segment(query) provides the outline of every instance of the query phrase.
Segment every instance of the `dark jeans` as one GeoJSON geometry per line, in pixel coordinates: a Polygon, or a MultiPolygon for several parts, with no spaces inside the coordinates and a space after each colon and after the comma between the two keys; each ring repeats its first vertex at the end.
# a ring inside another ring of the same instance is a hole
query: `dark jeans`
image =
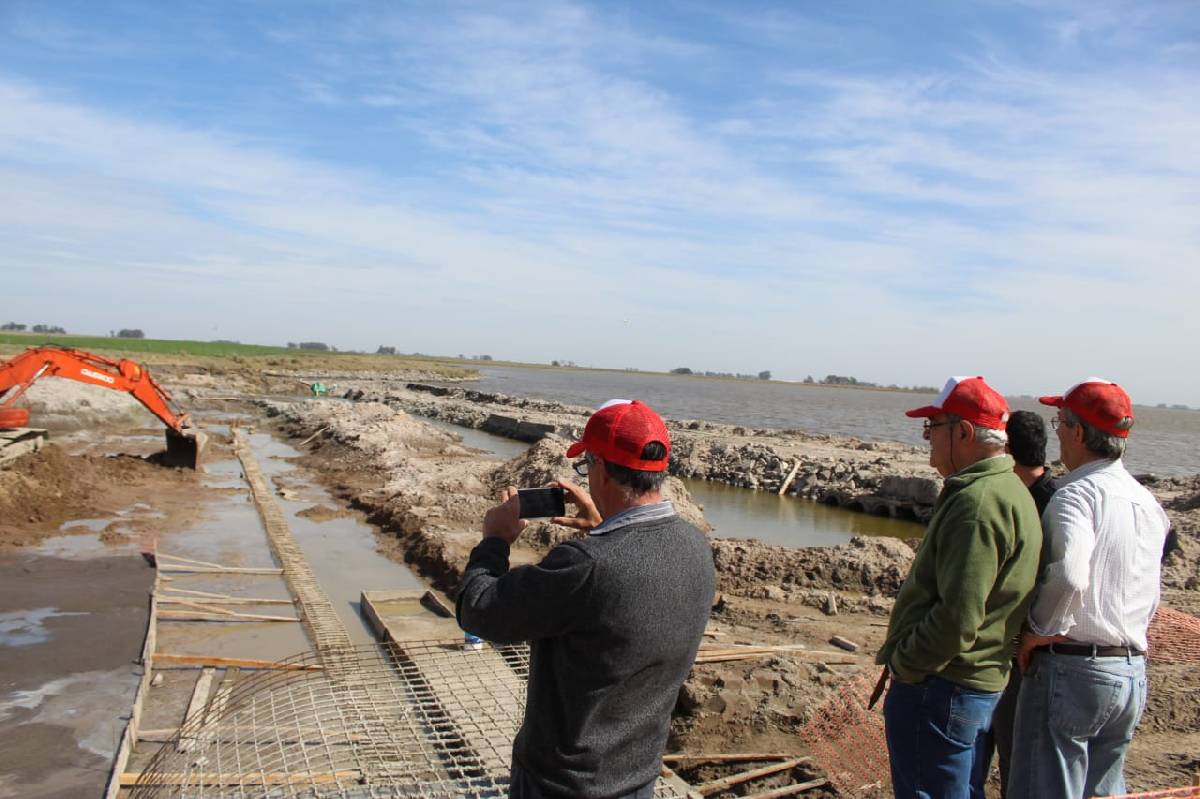
{"type": "Polygon", "coordinates": [[[1010,769],[1012,760],[1013,740],[1017,703],[1022,677],[1019,667],[1014,659],[1008,684],[1001,696],[993,713],[991,729],[985,736],[983,759],[981,764],[982,776],[985,782],[993,754],[998,755],[998,760],[1001,788],[1001,799],[1008,797],[1008,787],[1010,783],[1010,769]]]}
{"type": "Polygon", "coordinates": [[[884,706],[885,727],[895,796],[899,799],[983,799],[983,740],[1000,694],[973,690],[931,674],[916,685],[893,679],[884,706]]]}
{"type": "MultiPolygon", "coordinates": [[[[565,799],[543,792],[514,759],[511,770],[509,799],[565,799]]],[[[610,799],[652,799],[657,781],[652,779],[649,783],[628,793],[614,797],[610,799]]]]}

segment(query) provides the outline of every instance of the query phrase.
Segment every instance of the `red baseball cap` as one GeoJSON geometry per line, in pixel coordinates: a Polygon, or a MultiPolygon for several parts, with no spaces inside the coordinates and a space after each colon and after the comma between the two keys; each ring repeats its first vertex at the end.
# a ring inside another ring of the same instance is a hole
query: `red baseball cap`
{"type": "Polygon", "coordinates": [[[575,458],[586,450],[605,461],[636,470],[656,472],[667,470],[670,450],[670,442],[666,425],[660,416],[648,406],[638,401],[616,399],[606,402],[588,420],[581,440],[570,445],[566,454],[568,458],[575,458]],[[651,442],[660,442],[667,450],[661,460],[642,460],[641,455],[644,447],[651,442]]]}
{"type": "Polygon", "coordinates": [[[987,385],[982,376],[967,377],[950,377],[933,404],[905,412],[908,417],[930,417],[941,414],[952,414],[978,426],[991,429],[1004,430],[1009,416],[1009,409],[1003,396],[987,385]]]}
{"type": "Polygon", "coordinates": [[[1127,438],[1134,423],[1134,417],[1131,398],[1118,384],[1097,377],[1090,377],[1071,387],[1061,396],[1044,396],[1039,398],[1040,402],[1050,406],[1067,408],[1088,424],[1114,436],[1127,438]]]}

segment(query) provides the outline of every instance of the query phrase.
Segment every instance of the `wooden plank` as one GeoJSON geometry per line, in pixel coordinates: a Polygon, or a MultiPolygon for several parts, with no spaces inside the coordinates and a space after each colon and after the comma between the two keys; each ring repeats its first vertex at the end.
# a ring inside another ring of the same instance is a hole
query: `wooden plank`
{"type": "Polygon", "coordinates": [[[755,769],[745,771],[716,780],[704,783],[695,787],[696,792],[704,796],[708,796],[722,792],[732,787],[752,780],[789,770],[811,759],[806,757],[794,758],[755,769]]]}
{"type": "Polygon", "coordinates": [[[822,787],[828,784],[828,780],[824,779],[816,779],[806,782],[785,786],[779,788],[758,793],[744,795],[742,799],[782,799],[817,788],[822,787]]]}
{"type": "Polygon", "coordinates": [[[177,603],[184,600],[202,604],[215,604],[280,605],[295,605],[295,598],[264,598],[235,596],[175,588],[168,588],[158,594],[160,603],[177,603]]]}
{"type": "Polygon", "coordinates": [[[120,778],[126,767],[130,756],[137,742],[143,705],[149,690],[153,667],[153,660],[156,648],[157,612],[157,604],[156,595],[161,577],[156,573],[155,584],[149,596],[149,617],[140,660],[142,671],[129,720],[126,725],[110,772],[105,792],[104,799],[117,799],[121,787],[120,778]]]}
{"type": "Polygon", "coordinates": [[[245,622],[290,622],[299,623],[300,619],[292,617],[285,617],[256,614],[247,614],[225,615],[214,613],[203,613],[188,611],[161,610],[158,615],[161,620],[180,621],[226,622],[230,623],[245,622]]]}
{"type": "MultiPolygon", "coordinates": [[[[200,717],[201,712],[206,704],[215,674],[215,668],[204,668],[197,680],[188,707],[185,713],[181,727],[186,729],[194,725],[200,717]]],[[[187,752],[195,745],[196,739],[190,736],[180,738],[177,748],[177,752],[187,752]]]]}
{"type": "Polygon", "coordinates": [[[757,761],[786,760],[795,756],[791,754],[779,753],[730,753],[708,754],[693,754],[677,753],[663,755],[663,761],[670,764],[687,763],[715,763],[757,761]]]}
{"type": "MultiPolygon", "coordinates": [[[[333,772],[243,773],[239,774],[194,772],[149,774],[140,784],[162,786],[227,786],[236,785],[259,786],[276,786],[318,784],[328,784],[340,781],[354,781],[362,779],[362,773],[359,769],[333,772]]],[[[120,785],[124,787],[137,785],[143,777],[143,772],[125,772],[120,775],[120,785]]]]}
{"type": "Polygon", "coordinates": [[[312,664],[281,663],[264,660],[207,656],[189,655],[169,653],[160,653],[155,655],[155,665],[171,664],[209,666],[223,668],[235,667],[249,669],[300,671],[321,671],[324,667],[320,665],[312,664]]]}
{"type": "Polygon", "coordinates": [[[158,568],[162,571],[174,574],[190,573],[195,574],[231,574],[269,576],[283,575],[283,570],[278,568],[225,567],[219,568],[200,566],[193,566],[182,564],[160,564],[158,568]]]}
{"type": "Polygon", "coordinates": [[[801,464],[801,460],[797,459],[781,486],[778,492],[778,496],[783,496],[793,480],[801,464]]]}

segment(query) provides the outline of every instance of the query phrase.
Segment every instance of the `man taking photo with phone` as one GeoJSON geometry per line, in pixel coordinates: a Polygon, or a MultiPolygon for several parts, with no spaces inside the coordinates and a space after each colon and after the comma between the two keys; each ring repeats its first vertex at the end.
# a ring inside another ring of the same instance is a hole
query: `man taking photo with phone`
{"type": "Polygon", "coordinates": [[[502,503],[488,511],[483,521],[483,539],[471,553],[457,597],[457,619],[463,630],[497,643],[530,642],[530,669],[524,721],[514,740],[510,798],[581,797],[588,799],[648,799],[653,795],[678,691],[695,658],[713,600],[715,577],[710,546],[704,534],[677,516],[661,492],[671,447],[665,423],[651,408],[637,401],[611,400],[589,418],[582,439],[568,447],[567,458],[585,457],[574,466],[588,481],[588,491],[563,480],[560,484],[578,513],[552,520],[588,534],[558,545],[539,563],[509,570],[509,549],[527,523],[521,517],[517,489],[505,489],[502,503]]]}

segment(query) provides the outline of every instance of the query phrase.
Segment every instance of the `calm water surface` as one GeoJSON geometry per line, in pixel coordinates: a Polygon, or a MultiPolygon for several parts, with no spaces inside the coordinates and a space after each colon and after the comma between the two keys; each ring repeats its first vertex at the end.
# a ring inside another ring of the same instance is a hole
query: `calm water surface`
{"type": "MultiPolygon", "coordinates": [[[[480,369],[481,380],[471,385],[483,391],[522,395],[593,407],[613,397],[642,399],[667,417],[705,420],[761,428],[792,429],[878,440],[898,441],[924,447],[918,421],[904,417],[904,410],[929,403],[934,395],[815,386],[790,383],[716,380],[633,372],[602,372],[502,367],[487,367],[480,369]]],[[[1137,426],[1131,438],[1125,459],[1131,471],[1171,475],[1200,473],[1200,412],[1136,407],[1137,426]]],[[[1052,410],[1032,399],[1010,398],[1011,408],[1037,411],[1049,420],[1052,410]]],[[[1048,457],[1057,458],[1057,444],[1049,428],[1048,457]]]]}

